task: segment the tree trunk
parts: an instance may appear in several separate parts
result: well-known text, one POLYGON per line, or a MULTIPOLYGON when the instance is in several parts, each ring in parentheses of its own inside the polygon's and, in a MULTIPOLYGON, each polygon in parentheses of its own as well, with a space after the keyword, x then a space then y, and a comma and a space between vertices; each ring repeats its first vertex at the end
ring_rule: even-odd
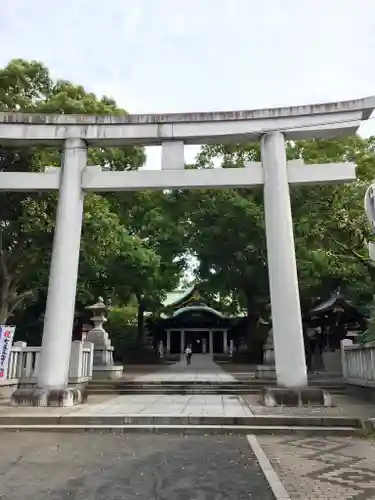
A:
POLYGON ((17 309, 23 304, 26 299, 32 297, 34 293, 32 290, 28 290, 18 295, 13 288, 9 286, 9 281, 3 281, 0 291, 0 325, 6 324, 7 319, 12 316, 17 309))
POLYGON ((250 357, 249 361, 254 364, 261 364, 263 359, 263 351, 264 337, 263 333, 259 327, 258 323, 259 317, 259 313, 255 311, 253 304, 248 304, 247 310, 246 333, 246 342, 248 350, 250 357))
POLYGON ((10 286, 9 279, 3 276, 3 277, 0 289, 0 324, 2 325, 6 324, 6 322, 8 318, 11 313, 9 305, 9 292, 10 286))
POLYGON ((6 324, 7 319, 15 312, 17 308, 21 306, 26 299, 31 297, 35 294, 33 290, 27 290, 18 294, 19 284, 19 273, 14 272, 7 259, 3 247, 3 235, 0 229, 0 324, 6 324))
POLYGON ((5 325, 7 320, 9 316, 9 313, 7 305, 5 303, 1 303, 0 306, 0 325, 5 325))
POLYGON ((0 231, 0 323, 1 325, 5 324, 11 312, 10 310, 9 303, 11 284, 11 278, 8 271, 8 268, 3 247, 3 234, 1 229, 0 231))
POLYGON ((313 349, 313 343, 312 339, 309 338, 308 331, 306 325, 303 325, 303 334, 304 340, 305 354, 307 370, 310 371, 312 367, 313 349))
POLYGON ((143 299, 141 295, 137 294, 138 305, 137 318, 137 343, 138 347, 141 347, 144 343, 144 316, 145 308, 143 299))

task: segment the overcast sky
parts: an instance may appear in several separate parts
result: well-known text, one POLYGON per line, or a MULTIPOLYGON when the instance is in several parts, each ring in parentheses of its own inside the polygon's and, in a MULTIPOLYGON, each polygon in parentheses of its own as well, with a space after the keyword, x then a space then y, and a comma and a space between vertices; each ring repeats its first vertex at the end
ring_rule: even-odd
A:
MULTIPOLYGON (((375 94, 375 0, 62 0, 0 0, 0 64, 4 65, 13 58, 37 59, 48 65, 54 77, 68 79, 97 93, 112 96, 119 105, 134 113, 145 113, 247 109, 292 105, 357 98, 375 94)), ((159 168, 159 153, 154 147, 149 153, 147 168, 159 168)), ((364 135, 375 134, 375 119, 362 130, 364 135)), ((185 159, 189 162, 196 149, 188 148, 185 159)))

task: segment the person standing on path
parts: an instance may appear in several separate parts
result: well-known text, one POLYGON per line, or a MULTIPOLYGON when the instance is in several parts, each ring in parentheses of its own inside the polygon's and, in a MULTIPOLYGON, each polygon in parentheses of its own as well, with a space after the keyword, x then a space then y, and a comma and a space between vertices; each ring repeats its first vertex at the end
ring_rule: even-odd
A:
POLYGON ((191 345, 188 345, 186 349, 185 350, 186 360, 188 365, 192 364, 191 363, 192 354, 192 350, 191 345))

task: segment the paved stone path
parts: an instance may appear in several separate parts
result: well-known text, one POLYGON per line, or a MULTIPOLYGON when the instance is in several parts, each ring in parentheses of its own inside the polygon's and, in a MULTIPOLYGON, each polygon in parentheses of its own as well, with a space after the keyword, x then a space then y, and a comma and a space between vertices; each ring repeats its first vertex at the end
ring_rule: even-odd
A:
MULTIPOLYGON (((66 408, 45 408, 13 407, 4 402, 0 402, 0 415, 28 415, 32 416, 39 415, 96 415, 100 416, 107 415, 115 416, 126 415, 201 416, 236 417, 258 415, 325 416, 351 416, 367 419, 375 416, 375 406, 343 395, 333 396, 334 407, 330 408, 317 407, 299 408, 267 408, 259 404, 259 395, 246 395, 242 397, 234 395, 154 395, 90 396, 88 403, 74 407, 66 408)), ((155 372, 140 375, 135 373, 134 380, 146 382, 159 381, 188 382, 192 381, 215 382, 234 382, 235 378, 231 374, 224 372, 218 364, 214 363, 211 356, 195 354, 191 365, 186 365, 185 359, 175 364, 164 367, 155 372)))
POLYGON ((258 441, 266 454, 292 500, 375 500, 375 446, 373 442, 357 438, 315 438, 268 436, 259 436, 258 441))
POLYGON ((259 396, 201 395, 137 395, 105 396, 90 396, 88 403, 74 407, 62 408, 55 407, 45 408, 18 407, 10 406, 5 402, 0 403, 0 416, 37 416, 52 415, 56 416, 71 415, 96 415, 100 416, 107 415, 115 416, 122 415, 167 415, 235 417, 240 416, 265 415, 312 416, 344 416, 368 419, 375 416, 375 410, 374 405, 343 396, 334 396, 333 401, 337 406, 330 408, 315 407, 297 408, 267 408, 259 404, 259 396))
POLYGON ((121 395, 109 400, 93 405, 84 405, 73 413, 78 416, 87 415, 125 415, 184 416, 198 416, 237 417, 252 416, 252 412, 240 396, 220 395, 121 395))
POLYGON ((194 354, 192 357, 191 365, 187 365, 183 357, 179 363, 167 366, 162 370, 157 372, 139 376, 134 379, 135 381, 142 382, 172 382, 189 382, 193 381, 210 382, 234 382, 236 381, 235 377, 221 369, 221 367, 213 361, 212 355, 194 354))
MULTIPOLYGON (((251 411, 242 398, 238 396, 222 395, 201 395, 124 395, 113 398, 94 405, 84 405, 74 413, 78 415, 137 415, 159 415, 210 416, 226 416, 230 417, 247 416, 252 416, 251 411)), ((194 354, 191 365, 187 365, 185 359, 173 365, 167 366, 159 372, 138 376, 134 380, 138 382, 208 382, 236 382, 235 378, 221 369, 219 365, 215 363, 210 355, 194 354)))
POLYGON ((2 434, 1 439, 3 452, 0 456, 0 499, 5 500, 121 500, 270 500, 275 499, 253 453, 244 437, 182 436, 87 434, 30 434, 2 434))
POLYGON ((90 397, 88 403, 72 407, 61 408, 57 407, 42 408, 44 407, 16 407, 5 404, 0 404, 0 416, 44 416, 48 415, 59 416, 69 415, 74 416, 102 416, 106 415, 111 416, 159 415, 168 416, 206 416, 231 417, 252 416, 252 412, 240 396, 220 395, 123 395, 114 397, 106 397, 96 396, 90 397))
POLYGON ((259 404, 259 396, 203 395, 143 395, 99 396, 90 396, 89 403, 69 408, 45 408, 13 407, 4 403, 0 404, 0 416, 5 415, 19 416, 26 415, 34 416, 53 415, 59 416, 66 415, 96 415, 100 416, 107 415, 115 416, 122 415, 157 415, 172 416, 176 415, 183 416, 224 416, 233 417, 259 415, 318 416, 349 416, 367 419, 375 416, 375 409, 373 405, 343 396, 334 396, 333 401, 337 406, 330 408, 317 407, 295 408, 267 408, 259 404))

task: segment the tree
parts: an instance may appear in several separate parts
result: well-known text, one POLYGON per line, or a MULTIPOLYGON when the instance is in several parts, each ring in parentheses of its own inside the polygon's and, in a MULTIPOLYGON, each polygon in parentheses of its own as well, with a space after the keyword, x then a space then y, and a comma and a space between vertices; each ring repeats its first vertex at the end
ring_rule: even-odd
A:
MULTIPOLYGON (((369 235, 363 211, 363 195, 368 183, 375 177, 375 160, 374 139, 365 140, 357 136, 343 139, 302 141, 287 144, 288 159, 303 158, 306 163, 324 163, 350 160, 357 163, 358 181, 351 184, 292 188, 291 193, 296 249, 302 306, 309 308, 316 297, 326 296, 339 285, 345 287, 355 298, 366 301, 373 292, 373 266, 366 254, 365 242, 369 235)), ((245 309, 247 313, 249 336, 253 339, 258 317, 266 310, 269 301, 263 201, 261 190, 236 189, 215 191, 209 190, 175 193, 176 201, 184 207, 184 217, 188 218, 187 233, 187 245, 198 260, 197 276, 206 283, 212 294, 225 306, 236 310, 245 309)), ((202 149, 193 168, 211 168, 218 163, 225 168, 244 165, 245 160, 260 161, 259 147, 256 143, 237 146, 207 146, 202 149)))
MULTIPOLYGON (((143 341, 145 309, 158 309, 165 292, 175 287, 180 279, 183 263, 179 256, 179 224, 170 208, 168 193, 139 192, 133 193, 110 194, 103 196, 93 194, 86 196, 77 296, 77 309, 82 309, 103 294, 116 306, 137 301, 138 330, 137 338, 140 345, 143 341)), ((7 193, 0 196, 0 217, 1 225, 0 324, 12 316, 17 324, 38 325, 39 330, 42 321, 47 288, 49 264, 51 255, 56 198, 54 194, 43 194, 21 195, 17 193, 7 193), (22 308, 27 297, 34 297, 35 305, 26 311, 22 308)), ((86 92, 83 87, 64 81, 53 82, 46 67, 42 63, 13 60, 0 73, 0 110, 48 113, 124 114, 114 101, 106 97, 99 99, 94 95, 86 92)), ((45 165, 60 166, 62 152, 49 148, 2 148, 0 158, 1 170, 14 171, 43 170, 45 165)), ((94 148, 89 150, 89 162, 107 169, 121 170, 138 168, 143 165, 145 158, 143 149, 138 147, 119 148, 94 148)))
POLYGON ((363 200, 366 189, 375 177, 375 138, 365 139, 356 136, 343 139, 304 141, 289 145, 288 154, 290 158, 303 157, 306 163, 316 162, 321 163, 344 161, 354 161, 357 165, 357 182, 341 185, 331 185, 300 188, 293 190, 293 213, 296 221, 294 226, 301 281, 301 292, 311 289, 321 293, 323 287, 330 288, 340 286, 344 289, 361 305, 368 303, 373 293, 374 288, 375 268, 368 256, 366 241, 371 237, 363 208, 363 200), (301 258, 301 253, 305 253, 305 259, 301 258))
MULTIPOLYGON (((145 328, 145 311, 157 312, 160 308, 165 293, 175 288, 178 284, 186 263, 182 257, 183 251, 182 245, 184 230, 183 220, 180 220, 176 211, 173 197, 167 192, 143 191, 139 192, 115 194, 112 199, 114 209, 119 215, 122 224, 129 229, 131 235, 138 238, 142 245, 143 252, 149 256, 148 265, 134 267, 135 279, 128 281, 130 295, 136 299, 138 307, 137 320, 137 339, 138 345, 142 345, 145 340, 144 336, 145 328)), ((113 270, 118 273, 118 266, 114 265, 113 270)))
POLYGON ((117 360, 123 363, 134 361, 134 351, 138 349, 137 332, 137 315, 138 307, 135 300, 131 299, 126 306, 113 306, 108 309, 108 325, 107 327, 111 337, 111 341, 114 348, 114 355, 117 360))
MULTIPOLYGON (((47 284, 49 263, 51 254, 56 198, 55 194, 40 194, 0 193, 0 324, 6 322, 24 302, 28 297, 32 297, 39 290, 45 290, 47 284)), ((99 99, 93 94, 86 92, 83 87, 64 81, 54 82, 51 78, 48 69, 41 63, 34 61, 29 62, 18 59, 10 62, 4 69, 0 70, 0 110, 4 111, 106 114, 120 114, 125 112, 118 108, 113 100, 106 97, 99 99)), ((110 206, 103 197, 93 195, 87 197, 83 238, 79 294, 79 300, 91 295, 94 282, 99 283, 106 260, 111 252, 118 252, 113 242, 120 243, 121 238, 131 237, 110 210, 110 206), (100 244, 92 244, 93 240, 97 242, 100 236, 100 244)), ((15 148, 1 147, 0 152, 0 171, 42 171, 45 165, 61 165, 61 151, 49 148, 15 148)), ((143 149, 136 147, 97 149, 88 150, 90 161, 112 169, 135 169, 142 165, 145 158, 143 149)))
MULTIPOLYGON (((186 230, 186 246, 199 263, 196 273, 198 279, 202 282, 201 287, 211 299, 213 307, 220 301, 220 307, 233 313, 246 312, 248 337, 258 357, 263 335, 258 327, 260 317, 268 306, 268 278, 262 197, 261 190, 236 189, 208 190, 175 192, 176 204, 185 212, 180 216, 187 219, 186 230), (255 339, 255 333, 259 335, 259 339, 255 339)), ((197 158, 195 168, 212 168, 215 163, 220 163, 225 169, 244 165, 245 160, 260 160, 259 145, 252 144, 245 147, 229 146, 205 146, 197 158)))

